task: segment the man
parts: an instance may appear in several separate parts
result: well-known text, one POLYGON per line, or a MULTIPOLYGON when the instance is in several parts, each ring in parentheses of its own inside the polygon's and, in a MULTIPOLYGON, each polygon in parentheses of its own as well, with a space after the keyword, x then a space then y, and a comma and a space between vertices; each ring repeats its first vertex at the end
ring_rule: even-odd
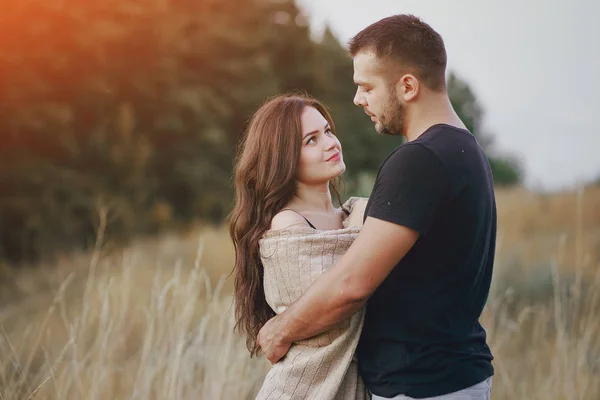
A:
POLYGON ((350 42, 350 52, 353 57, 355 83, 358 87, 354 101, 370 116, 379 134, 404 135, 407 141, 391 153, 381 166, 365 211, 365 221, 360 234, 342 259, 309 288, 306 293, 284 312, 267 322, 259 334, 258 341, 265 356, 274 363, 284 356, 292 342, 314 336, 350 316, 366 304, 365 323, 357 351, 360 374, 375 398, 409 399, 414 398, 459 399, 490 399, 493 356, 486 342, 486 333, 478 321, 488 297, 494 259, 496 228, 496 210, 491 168, 481 148, 456 114, 447 95, 445 82, 446 54, 442 37, 428 25, 412 15, 396 15, 378 21, 357 34, 350 42))

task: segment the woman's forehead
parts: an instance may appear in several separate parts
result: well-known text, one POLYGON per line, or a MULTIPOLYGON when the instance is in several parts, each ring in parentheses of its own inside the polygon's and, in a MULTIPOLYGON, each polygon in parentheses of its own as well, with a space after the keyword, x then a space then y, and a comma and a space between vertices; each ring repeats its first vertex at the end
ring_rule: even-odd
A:
POLYGON ((318 110, 311 106, 307 106, 304 110, 301 117, 303 134, 310 133, 311 131, 323 129, 327 124, 328 122, 322 114, 318 110))

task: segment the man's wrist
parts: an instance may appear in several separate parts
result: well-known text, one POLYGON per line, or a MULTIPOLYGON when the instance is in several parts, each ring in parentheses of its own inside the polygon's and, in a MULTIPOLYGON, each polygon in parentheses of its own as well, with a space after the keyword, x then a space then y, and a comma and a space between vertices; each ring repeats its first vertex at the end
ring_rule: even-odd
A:
POLYGON ((291 344, 293 341, 290 334, 288 327, 288 317, 286 312, 285 312, 275 317, 276 327, 275 325, 276 331, 276 339, 279 343, 284 344, 291 344))

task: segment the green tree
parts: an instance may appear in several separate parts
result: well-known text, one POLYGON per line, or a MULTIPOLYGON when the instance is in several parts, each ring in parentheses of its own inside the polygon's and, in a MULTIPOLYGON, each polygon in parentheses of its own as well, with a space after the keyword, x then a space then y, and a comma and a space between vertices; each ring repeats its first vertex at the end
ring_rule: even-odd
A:
POLYGON ((0 16, 0 134, 3 145, 0 149, 0 205, 0 256, 18 261, 61 247, 85 247, 94 237, 95 210, 100 204, 109 205, 113 216, 109 228, 111 237, 123 237, 157 228, 152 211, 159 205, 176 221, 188 222, 196 218, 219 220, 226 214, 230 193, 231 162, 239 132, 255 105, 267 95, 279 90, 281 82, 273 80, 276 56, 272 49, 273 39, 281 29, 272 19, 285 4, 256 1, 241 4, 235 0, 203 1, 146 0, 96 1, 68 0, 57 3, 34 0, 25 3, 12 0, 0 16))
MULTIPOLYGON (((320 41, 313 40, 306 19, 293 0, 266 1, 262 0, 64 0, 60 2, 8 0, 0 16, 0 229, 0 258, 16 262, 31 261, 60 250, 86 248, 95 241, 99 207, 109 211, 107 237, 120 241, 141 233, 154 233, 168 227, 178 227, 198 220, 221 223, 231 208, 232 192, 231 175, 237 144, 253 112, 272 94, 301 90, 322 100, 332 112, 347 162, 346 195, 356 193, 364 176, 374 176, 382 160, 402 139, 379 136, 362 110, 351 102, 355 91, 351 58, 329 29, 320 41)), ((472 120, 476 135, 483 137, 477 125, 481 118, 477 113, 472 120)), ((496 177, 502 169, 511 171, 511 164, 494 166, 496 177)), ((476 102, 468 95, 457 103, 476 102)))

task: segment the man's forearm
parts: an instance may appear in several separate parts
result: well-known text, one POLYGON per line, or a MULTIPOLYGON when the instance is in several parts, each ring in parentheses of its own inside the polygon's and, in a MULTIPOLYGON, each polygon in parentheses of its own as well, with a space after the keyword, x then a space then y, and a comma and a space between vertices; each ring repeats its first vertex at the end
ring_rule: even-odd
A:
POLYGON ((359 236, 340 260, 330 269, 312 284, 306 292, 285 311, 274 319, 273 331, 277 332, 281 342, 288 343, 312 337, 327 330, 352 315, 365 305, 366 301, 389 274, 397 263, 402 259, 418 239, 419 233, 403 226, 368 217, 359 236))
POLYGON ((333 268, 322 276, 294 303, 284 312, 277 317, 279 321, 280 333, 282 340, 289 343, 309 338, 328 330, 336 324, 350 317, 364 306, 367 299, 356 295, 351 291, 352 285, 338 272, 343 272, 343 268, 333 268))

